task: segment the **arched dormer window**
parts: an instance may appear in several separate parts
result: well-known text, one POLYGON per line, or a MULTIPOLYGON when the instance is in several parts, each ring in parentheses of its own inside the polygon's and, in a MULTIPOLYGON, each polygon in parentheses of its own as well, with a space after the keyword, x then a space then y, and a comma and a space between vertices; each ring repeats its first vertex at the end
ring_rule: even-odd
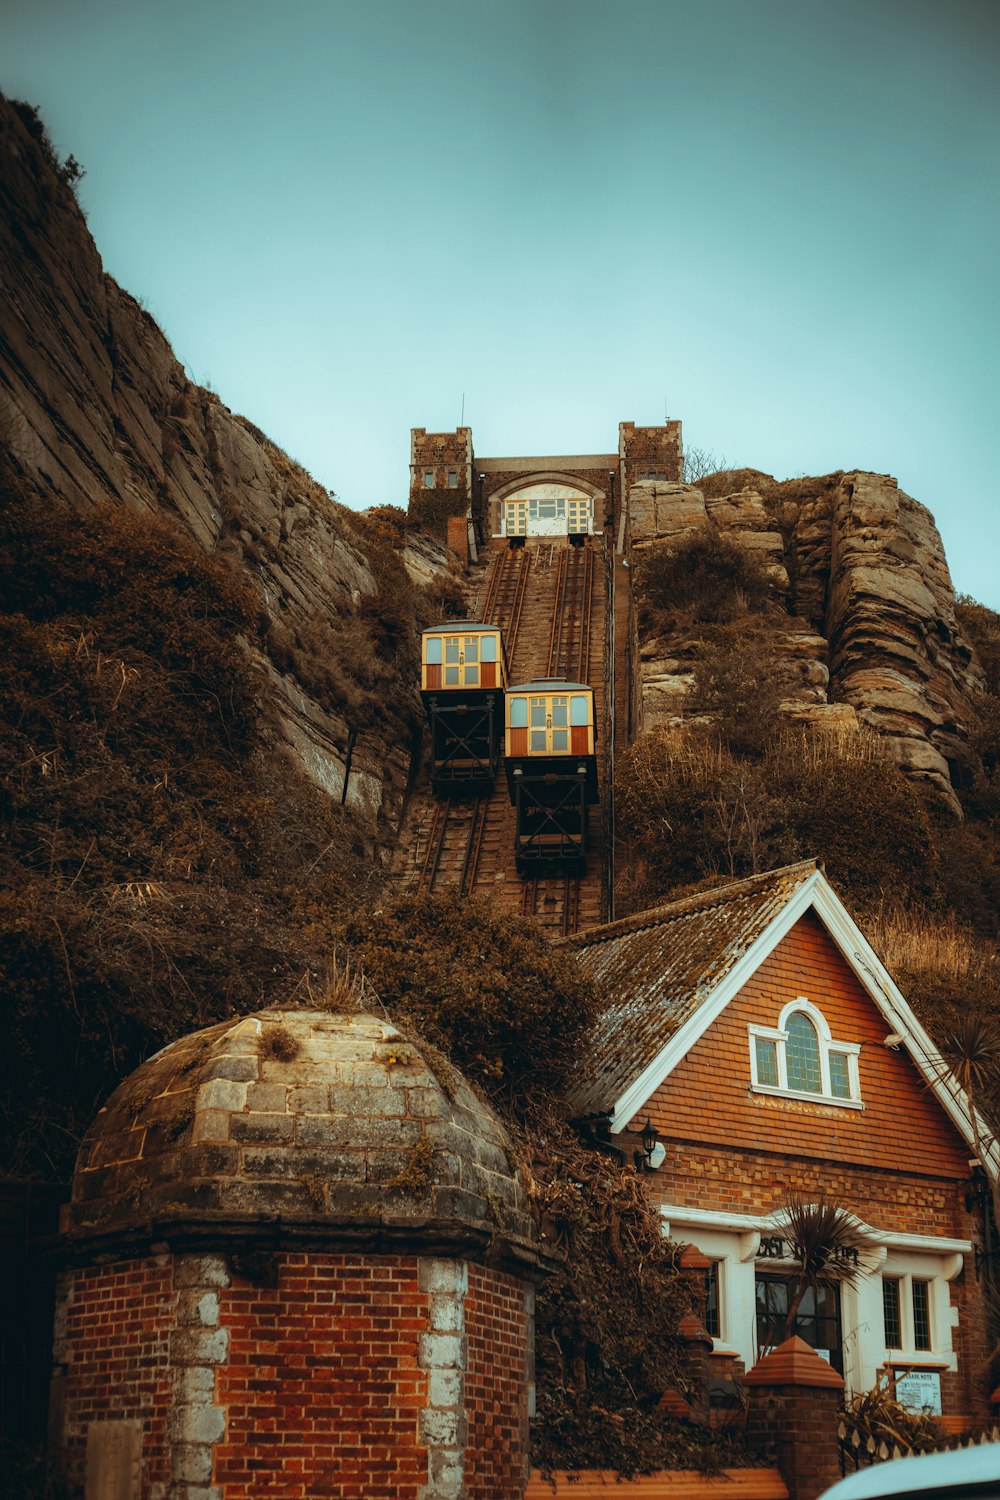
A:
POLYGON ((858 1061, 860 1044, 835 1040, 821 1011, 804 997, 799 997, 784 1007, 775 1028, 753 1025, 749 1027, 751 1087, 754 1092, 777 1094, 856 1108, 862 1107, 858 1061))

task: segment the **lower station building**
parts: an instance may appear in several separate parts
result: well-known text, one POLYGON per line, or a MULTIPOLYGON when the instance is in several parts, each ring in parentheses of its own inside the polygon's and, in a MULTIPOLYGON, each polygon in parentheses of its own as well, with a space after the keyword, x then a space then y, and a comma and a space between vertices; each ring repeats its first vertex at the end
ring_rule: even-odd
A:
POLYGON ((787 1335, 790 1258, 789 1204, 833 1201, 849 1210, 856 1230, 855 1273, 843 1283, 805 1294, 792 1330, 830 1361, 855 1393, 890 1375, 904 1403, 942 1416, 958 1429, 989 1412, 982 1383, 988 1360, 980 1254, 985 1231, 968 1105, 934 1045, 815 862, 809 861, 655 908, 568 940, 605 1001, 605 1010, 582 1062, 571 1103, 606 1149, 617 1143, 630 1161, 645 1125, 651 1142, 647 1186, 672 1240, 693 1245, 710 1261, 708 1323, 720 1368, 737 1359, 748 1369, 787 1335))

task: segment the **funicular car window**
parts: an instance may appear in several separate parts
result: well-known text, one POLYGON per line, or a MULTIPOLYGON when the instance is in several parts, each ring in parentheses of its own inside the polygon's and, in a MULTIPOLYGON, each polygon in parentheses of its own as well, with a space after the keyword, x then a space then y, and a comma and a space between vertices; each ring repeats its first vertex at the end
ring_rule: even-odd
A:
POLYGON ((439 665, 442 661, 442 638, 439 636, 429 636, 426 641, 426 654, 425 658, 428 665, 439 665))
POLYGON ((587 726, 589 720, 588 699, 586 695, 580 694, 573 694, 570 700, 570 724, 574 726, 587 726))
POLYGON ((510 704, 510 724, 512 728, 525 728, 528 724, 528 702, 526 698, 520 697, 514 697, 509 700, 510 704))
POLYGON ((497 640, 495 636, 488 635, 481 638, 481 658, 484 663, 495 663, 497 659, 497 640))

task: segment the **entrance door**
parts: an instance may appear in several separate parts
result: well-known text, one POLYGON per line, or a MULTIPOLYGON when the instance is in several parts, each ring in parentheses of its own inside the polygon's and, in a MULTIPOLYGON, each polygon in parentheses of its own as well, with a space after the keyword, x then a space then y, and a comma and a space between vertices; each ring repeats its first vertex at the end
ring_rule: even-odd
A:
MULTIPOLYGON (((843 1375, 843 1362, 840 1288, 835 1286, 821 1286, 817 1291, 807 1289, 800 1303, 791 1331, 811 1346, 839 1372, 843 1375)), ((782 1274, 757 1271, 756 1279, 756 1331, 759 1354, 774 1348, 790 1335, 785 1332, 790 1299, 794 1294, 794 1279, 782 1274)))

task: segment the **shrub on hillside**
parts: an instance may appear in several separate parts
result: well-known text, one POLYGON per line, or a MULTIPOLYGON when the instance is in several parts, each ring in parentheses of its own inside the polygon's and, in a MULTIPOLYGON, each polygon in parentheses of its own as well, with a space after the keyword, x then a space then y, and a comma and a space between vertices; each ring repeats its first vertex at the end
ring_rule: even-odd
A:
POLYGON ((842 738, 788 729, 775 734, 762 755, 752 760, 738 757, 701 731, 651 732, 640 737, 625 758, 617 789, 618 828, 628 830, 629 850, 638 866, 628 904, 650 904, 712 879, 751 875, 810 855, 821 858, 838 889, 855 908, 869 905, 891 889, 925 897, 936 889, 937 858, 930 818, 921 790, 905 778, 872 735, 862 734, 842 738))
POLYGON ((521 1098, 534 1087, 557 1088, 573 1064, 576 1048, 595 1010, 595 992, 568 952, 554 949, 535 922, 499 911, 481 898, 456 903, 453 896, 409 895, 386 902, 375 910, 359 908, 341 924, 337 939, 364 971, 386 1009, 420 1031, 493 1096, 509 1100, 521 1098))
POLYGON ((334 910, 358 890, 363 866, 357 823, 310 785, 282 751, 268 748, 255 674, 239 636, 256 626, 256 600, 235 575, 162 521, 123 509, 96 510, 84 520, 25 498, 8 479, 0 518, 0 811, 0 985, 5 997, 6 1044, 0 1071, 0 1146, 9 1170, 29 1176, 66 1177, 79 1139, 101 1100, 140 1059, 187 1030, 288 994, 323 966, 324 945, 312 913, 334 910))
POLYGON ((678 543, 656 541, 638 555, 635 573, 635 587, 644 624, 660 629, 668 622, 683 620, 694 623, 725 623, 746 614, 763 612, 773 600, 774 590, 765 565, 756 555, 708 525, 678 543))
POLYGON ((694 682, 683 704, 687 713, 712 716, 712 730, 734 754, 760 755, 773 736, 779 705, 788 692, 789 668, 780 660, 766 631, 754 629, 752 620, 705 628, 700 641, 694 671, 694 682))
POLYGON ((956 615, 966 639, 972 646, 985 675, 987 690, 992 696, 1000 698, 1000 615, 974 600, 971 596, 962 594, 956 598, 956 615))

